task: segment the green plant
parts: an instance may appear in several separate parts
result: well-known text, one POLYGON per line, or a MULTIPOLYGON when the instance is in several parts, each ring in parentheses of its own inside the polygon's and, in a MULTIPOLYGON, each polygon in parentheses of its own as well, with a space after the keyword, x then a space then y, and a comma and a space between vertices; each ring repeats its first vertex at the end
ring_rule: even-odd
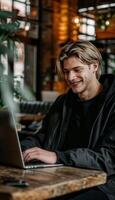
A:
POLYGON ((9 106, 9 101, 11 105, 11 102, 12 98, 13 80, 13 76, 10 71, 10 63, 13 62, 14 54, 16 51, 15 41, 19 39, 15 37, 14 37, 19 30, 20 26, 19 20, 18 22, 17 17, 17 11, 10 12, 8 11, 2 11, 1 9, 0 14, 0 104, 1 108, 2 106, 7 104, 8 108, 9 106), (5 68, 3 60, 3 57, 7 58, 8 62, 8 74, 6 75, 4 75, 4 70, 5 68))
POLYGON ((15 97, 19 99, 19 100, 26 99, 34 99, 32 95, 29 91, 27 87, 25 87, 21 88, 19 83, 17 84, 15 84, 15 78, 12 73, 12 70, 10 70, 11 66, 11 63, 13 63, 14 57, 18 55, 17 52, 16 41, 20 42, 18 37, 17 36, 18 31, 20 31, 20 24, 18 20, 17 19, 17 10, 12 11, 14 12, 4 11, 0 11, 0 106, 2 107, 5 105, 11 109, 13 110, 14 108, 14 101, 13 103, 14 97, 15 97), (8 73, 6 74, 4 74, 4 70, 5 68, 3 60, 2 57, 7 57, 8 63, 8 73))
POLYGON ((16 52, 15 49, 16 51, 15 41, 19 39, 15 37, 14 37, 19 30, 20 24, 18 20, 17 19, 17 11, 12 12, 6 11, 0 11, 0 67, 3 68, 4 66, 1 59, 1 56, 5 56, 7 55, 9 61, 12 61, 13 60, 14 52, 16 52))

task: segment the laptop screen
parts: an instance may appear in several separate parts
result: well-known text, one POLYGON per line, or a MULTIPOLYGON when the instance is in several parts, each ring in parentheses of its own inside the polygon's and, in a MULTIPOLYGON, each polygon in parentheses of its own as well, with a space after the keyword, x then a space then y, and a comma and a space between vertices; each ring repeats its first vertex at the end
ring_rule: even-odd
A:
POLYGON ((1 111, 0 112, 0 164, 11 165, 9 166, 21 167, 21 169, 24 165, 22 157, 21 148, 19 140, 18 135, 16 128, 16 123, 14 118, 13 117, 12 113, 9 112, 5 110, 1 111))
POLYGON ((46 167, 54 167, 61 166, 63 165, 59 163, 53 164, 48 164, 39 162, 34 163, 30 163, 30 165, 25 166, 22 154, 21 146, 20 143, 18 133, 16 126, 16 122, 14 117, 12 113, 2 110, 4 111, 0 111, 0 164, 2 164, 10 166, 17 167, 25 169, 39 168, 46 167))

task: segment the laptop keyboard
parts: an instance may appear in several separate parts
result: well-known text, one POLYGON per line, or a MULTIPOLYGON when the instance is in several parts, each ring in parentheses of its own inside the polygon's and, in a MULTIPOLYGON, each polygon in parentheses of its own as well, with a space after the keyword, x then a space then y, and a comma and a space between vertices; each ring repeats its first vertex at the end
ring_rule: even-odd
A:
POLYGON ((33 159, 27 162, 25 162, 26 167, 27 165, 31 165, 44 164, 44 163, 36 159, 33 159))

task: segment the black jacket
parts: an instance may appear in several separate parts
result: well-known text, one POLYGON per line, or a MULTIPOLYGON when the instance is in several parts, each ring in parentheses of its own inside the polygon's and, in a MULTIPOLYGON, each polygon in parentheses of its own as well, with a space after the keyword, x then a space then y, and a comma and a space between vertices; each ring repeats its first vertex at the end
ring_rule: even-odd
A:
POLYGON ((60 95, 57 99, 53 104, 50 110, 43 121, 42 127, 38 134, 34 137, 27 138, 25 141, 22 141, 22 146, 23 150, 35 146, 39 146, 49 150, 55 151, 58 157, 58 161, 70 166, 82 167, 91 169, 95 169, 104 170, 108 175, 108 183, 98 187, 103 190, 108 196, 110 200, 115 199, 115 75, 101 75, 100 81, 106 89, 106 95, 101 99, 99 111, 91 129, 91 131, 87 147, 83 148, 79 148, 69 149, 62 151, 62 145, 63 145, 67 130, 69 125, 69 121, 72 114, 72 107, 71 90, 66 93, 68 94, 60 95))

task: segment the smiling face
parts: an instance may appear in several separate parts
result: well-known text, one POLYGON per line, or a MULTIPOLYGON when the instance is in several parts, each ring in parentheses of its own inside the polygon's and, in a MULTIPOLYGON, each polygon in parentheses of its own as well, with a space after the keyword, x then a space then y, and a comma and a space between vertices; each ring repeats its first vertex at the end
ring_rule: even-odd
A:
POLYGON ((63 61, 63 69, 64 77, 67 83, 74 93, 78 94, 79 97, 84 96, 86 99, 93 96, 93 92, 94 92, 96 87, 97 87, 98 82, 96 76, 96 72, 98 68, 98 65, 96 64, 89 64, 91 65, 83 64, 79 59, 79 58, 73 56, 68 58, 63 61))

